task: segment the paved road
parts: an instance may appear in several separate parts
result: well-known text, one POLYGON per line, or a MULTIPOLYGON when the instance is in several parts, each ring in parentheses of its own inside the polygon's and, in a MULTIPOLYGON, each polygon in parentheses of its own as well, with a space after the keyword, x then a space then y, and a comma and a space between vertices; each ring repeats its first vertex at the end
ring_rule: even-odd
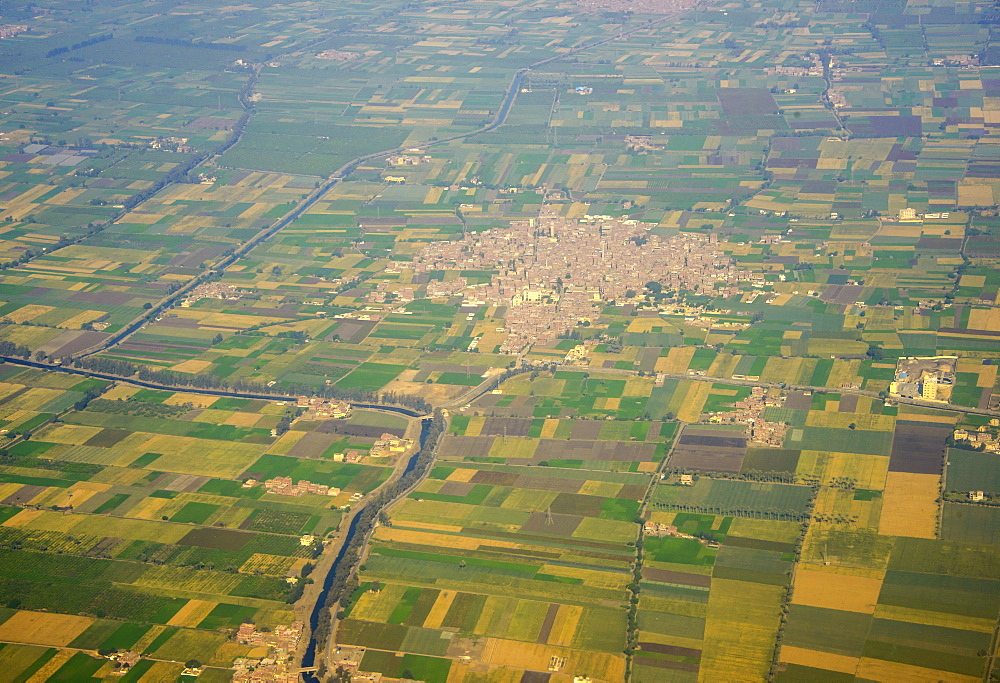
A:
MULTIPOLYGON (((805 385, 796 385, 756 380, 719 377, 682 373, 662 373, 664 378, 726 384, 740 386, 775 388, 798 391, 828 392, 863 396, 880 399, 879 393, 860 389, 805 385)), ((940 402, 891 396, 888 400, 895 404, 899 404, 999 417, 1000 411, 940 402)), ((468 404, 485 394, 491 385, 492 379, 487 379, 461 396, 437 407, 455 409, 468 404)), ((576 371, 600 374, 608 374, 629 376, 639 374, 636 370, 594 368, 571 366, 559 369, 570 371, 576 371)))

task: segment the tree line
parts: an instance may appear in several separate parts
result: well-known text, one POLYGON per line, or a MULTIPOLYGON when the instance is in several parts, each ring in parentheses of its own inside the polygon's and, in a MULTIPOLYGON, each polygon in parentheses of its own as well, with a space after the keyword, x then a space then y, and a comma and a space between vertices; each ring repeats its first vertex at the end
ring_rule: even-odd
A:
MULTIPOLYGON (((433 407, 420 397, 392 392, 380 392, 361 389, 346 389, 333 386, 316 387, 304 384, 294 383, 272 386, 249 380, 238 380, 231 382, 210 373, 188 374, 168 370, 156 369, 122 360, 100 357, 84 357, 73 361, 73 367, 126 378, 136 378, 142 381, 177 388, 187 387, 282 397, 290 395, 306 395, 357 403, 385 404, 405 407, 421 413, 429 413, 433 407)), ((5 353, 3 345, 13 346, 11 342, 0 342, 0 355, 19 355, 5 353)))
POLYGON ((75 43, 67 47, 66 46, 54 48, 48 51, 45 56, 48 58, 63 54, 106 41, 111 40, 114 36, 110 33, 97 36, 93 38, 75 43))

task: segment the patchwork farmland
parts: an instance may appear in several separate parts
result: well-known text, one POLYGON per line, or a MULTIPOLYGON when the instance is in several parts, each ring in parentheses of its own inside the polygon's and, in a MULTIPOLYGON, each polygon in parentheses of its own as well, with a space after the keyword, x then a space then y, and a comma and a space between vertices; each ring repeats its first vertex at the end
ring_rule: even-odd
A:
POLYGON ((101 680, 419 680, 439 682, 697 681, 996 680, 1000 477, 1000 258, 997 10, 988 3, 756 0, 739 5, 682 1, 316 2, 268 5, 104 1, 41 7, 12 1, 0 9, 0 648, 6 678, 24 682, 101 680))

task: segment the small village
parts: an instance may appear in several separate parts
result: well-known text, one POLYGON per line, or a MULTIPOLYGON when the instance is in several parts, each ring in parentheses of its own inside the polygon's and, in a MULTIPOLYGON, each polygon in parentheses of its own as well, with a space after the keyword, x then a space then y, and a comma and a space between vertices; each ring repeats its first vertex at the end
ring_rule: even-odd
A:
POLYGON ((231 681, 235 683, 298 683, 301 675, 289 666, 291 655, 295 653, 302 635, 303 623, 297 621, 287 626, 281 624, 270 631, 258 630, 253 623, 242 623, 237 632, 235 638, 241 644, 259 647, 263 646, 268 648, 267 656, 259 659, 251 658, 240 658, 233 661, 236 670, 231 681))
POLYGON ((220 282, 207 282, 199 285, 192 289, 190 293, 180 301, 180 306, 186 308, 191 306, 198 301, 203 299, 210 298, 225 300, 233 300, 241 298, 241 292, 239 288, 232 284, 220 282))
POLYGON ((996 418, 991 418, 989 422, 989 427, 982 425, 974 430, 958 429, 953 431, 953 438, 955 442, 961 442, 982 450, 987 452, 1000 453, 1000 436, 995 428, 1000 427, 1000 419, 996 418))
POLYGON ((747 398, 735 402, 733 411, 711 413, 708 421, 712 423, 745 425, 746 434, 750 442, 758 446, 780 448, 783 444, 788 427, 784 422, 767 421, 764 416, 767 407, 782 407, 785 402, 785 395, 771 396, 764 387, 754 386, 747 398))
MULTIPOLYGON (((693 535, 682 532, 676 526, 667 524, 650 521, 646 521, 643 526, 643 533, 647 536, 679 538, 697 540, 708 548, 717 548, 721 545, 716 541, 707 539, 703 539, 693 535)), ((691 475, 682 475, 689 477, 691 475)))
POLYGON ((344 419, 350 417, 352 409, 351 404, 345 401, 334 399, 324 399, 319 397, 298 396, 296 406, 304 410, 298 419, 307 420, 344 419))
MULTIPOLYGON (((277 476, 262 483, 268 493, 277 495, 298 496, 309 494, 335 496, 340 494, 340 489, 322 484, 314 483, 307 480, 302 480, 295 482, 289 477, 277 476)), ((249 488, 245 485, 254 480, 248 480, 244 484, 244 488, 249 488)))

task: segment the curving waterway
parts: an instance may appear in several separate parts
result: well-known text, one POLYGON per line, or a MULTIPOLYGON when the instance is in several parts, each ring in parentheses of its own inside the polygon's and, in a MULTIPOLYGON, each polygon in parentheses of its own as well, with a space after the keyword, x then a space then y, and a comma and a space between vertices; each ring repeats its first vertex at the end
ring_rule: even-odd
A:
MULTIPOLYGON (((310 632, 310 639, 302 661, 302 667, 307 668, 315 665, 317 648, 319 644, 315 637, 321 614, 326 607, 326 602, 338 568, 357 532, 358 523, 361 517, 362 508, 353 517, 337 556, 326 575, 323 586, 311 613, 309 618, 310 632)), ((410 458, 400 478, 413 470, 424 448, 432 422, 431 418, 424 417, 421 422, 421 429, 419 439, 419 448, 410 458)), ((305 683, 319 683, 319 679, 310 672, 302 672, 305 683)), ((329 637, 335 637, 331 631, 329 637)))

